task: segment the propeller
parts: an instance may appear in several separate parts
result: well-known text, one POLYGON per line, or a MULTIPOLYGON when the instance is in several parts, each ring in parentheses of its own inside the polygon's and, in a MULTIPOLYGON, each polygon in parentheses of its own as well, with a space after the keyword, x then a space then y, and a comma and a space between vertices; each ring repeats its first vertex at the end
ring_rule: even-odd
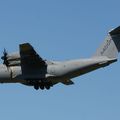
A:
POLYGON ((1 58, 3 61, 3 65, 4 63, 7 67, 8 66, 8 62, 7 58, 8 54, 5 48, 4 47, 3 56, 1 58))

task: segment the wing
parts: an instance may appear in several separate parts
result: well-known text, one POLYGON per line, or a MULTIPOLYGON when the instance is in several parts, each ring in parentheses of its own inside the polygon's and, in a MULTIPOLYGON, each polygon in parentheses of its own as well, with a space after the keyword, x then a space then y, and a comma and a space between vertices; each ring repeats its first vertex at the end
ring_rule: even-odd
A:
POLYGON ((24 73, 29 70, 32 70, 32 72, 34 68, 36 70, 44 67, 46 66, 46 65, 45 61, 38 55, 32 46, 28 43, 23 43, 25 44, 20 44, 19 46, 20 52, 21 64, 22 70, 24 73))

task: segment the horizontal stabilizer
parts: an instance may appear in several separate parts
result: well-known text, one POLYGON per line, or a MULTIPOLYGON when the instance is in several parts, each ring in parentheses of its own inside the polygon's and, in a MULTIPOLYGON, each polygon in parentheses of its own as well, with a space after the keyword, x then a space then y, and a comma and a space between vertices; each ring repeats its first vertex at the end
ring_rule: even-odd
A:
POLYGON ((65 80, 60 83, 63 83, 65 85, 73 85, 75 83, 71 80, 65 80))

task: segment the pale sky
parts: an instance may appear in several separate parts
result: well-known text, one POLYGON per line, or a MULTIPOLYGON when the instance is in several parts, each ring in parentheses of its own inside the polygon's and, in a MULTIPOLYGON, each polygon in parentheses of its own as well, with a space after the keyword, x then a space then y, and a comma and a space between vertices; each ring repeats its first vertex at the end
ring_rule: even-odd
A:
MULTIPOLYGON (((50 60, 64 60, 71 59, 86 58, 92 56, 101 43, 103 42, 109 30, 120 25, 120 1, 118 0, 75 0, 19 0, 1 0, 0 3, 0 55, 2 56, 3 49, 6 48, 8 52, 13 52, 17 51, 20 43, 28 42, 32 44, 37 52, 44 58, 50 60)), ((120 66, 120 59, 118 62, 113 64, 110 66, 79 77, 74 79, 75 85, 71 86, 67 86, 60 84, 57 85, 48 91, 40 91, 42 90, 37 91, 30 87, 19 84, 0 84, 0 119, 3 120, 58 120, 120 120, 120 80, 119 76, 120 66)))

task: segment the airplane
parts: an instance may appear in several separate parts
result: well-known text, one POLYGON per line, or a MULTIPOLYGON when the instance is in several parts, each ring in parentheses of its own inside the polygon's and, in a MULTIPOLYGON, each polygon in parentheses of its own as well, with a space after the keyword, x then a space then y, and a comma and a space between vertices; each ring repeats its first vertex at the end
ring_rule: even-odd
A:
POLYGON ((31 45, 30 43, 24 43, 19 45, 19 52, 8 54, 6 50, 4 48, 3 56, 0 58, 3 60, 3 64, 0 64, 0 83, 20 83, 24 85, 31 86, 33 86, 36 90, 40 89, 42 90, 46 89, 48 90, 55 85, 59 83, 61 83, 65 85, 73 85, 74 83, 71 79, 87 73, 100 68, 105 67, 117 61, 118 57, 118 53, 120 52, 120 26, 119 26, 108 33, 107 37, 102 45, 98 48, 96 52, 92 57, 85 59, 81 59, 65 61, 52 61, 46 60, 39 56, 37 52, 35 50, 31 45))

